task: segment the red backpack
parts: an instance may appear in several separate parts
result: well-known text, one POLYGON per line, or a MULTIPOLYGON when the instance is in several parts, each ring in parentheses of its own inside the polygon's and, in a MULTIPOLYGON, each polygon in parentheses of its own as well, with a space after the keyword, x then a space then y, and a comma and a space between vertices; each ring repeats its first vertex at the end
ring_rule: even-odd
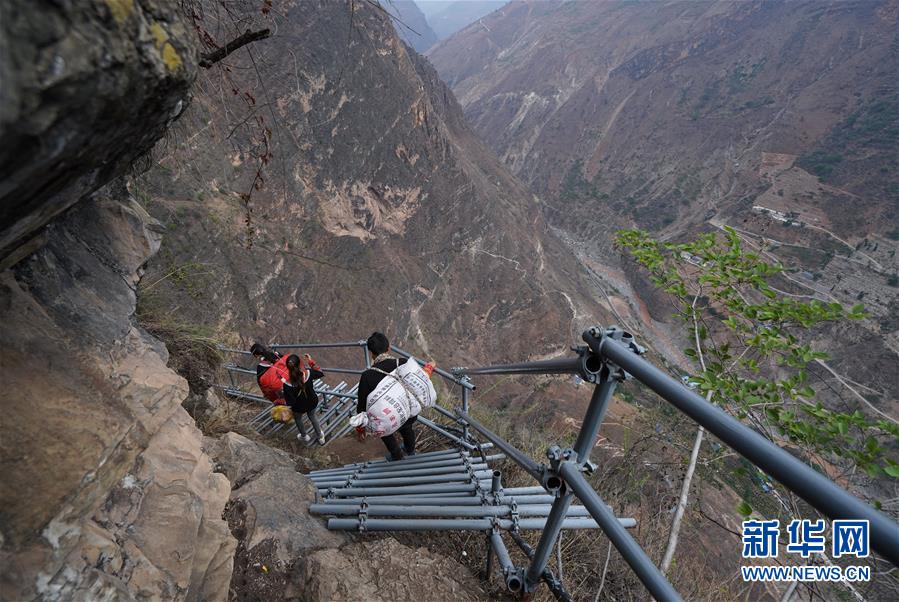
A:
POLYGON ((283 384, 282 379, 289 380, 289 373, 286 366, 287 354, 278 359, 259 379, 259 384, 263 394, 267 399, 277 404, 285 404, 283 397, 283 384))

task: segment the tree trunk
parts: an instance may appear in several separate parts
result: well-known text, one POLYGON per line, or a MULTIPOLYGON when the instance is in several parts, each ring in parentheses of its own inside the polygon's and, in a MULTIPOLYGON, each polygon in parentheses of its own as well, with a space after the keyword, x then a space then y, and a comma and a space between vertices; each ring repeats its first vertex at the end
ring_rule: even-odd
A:
MULTIPOLYGON (((686 507, 688 503, 691 484, 697 463, 699 454, 705 431, 703 427, 698 427, 689 462, 683 482, 680 496, 672 523, 666 550, 660 568, 662 573, 666 574, 669 568, 678 544, 679 532, 686 507)), ((712 396, 710 392, 707 397, 712 396)))

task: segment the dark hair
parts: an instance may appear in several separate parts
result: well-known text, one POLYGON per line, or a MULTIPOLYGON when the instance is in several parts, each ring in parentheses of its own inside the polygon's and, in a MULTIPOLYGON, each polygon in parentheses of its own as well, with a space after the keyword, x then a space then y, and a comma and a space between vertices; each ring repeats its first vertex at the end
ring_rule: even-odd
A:
POLYGON ((376 331, 369 336, 366 342, 368 350, 373 354, 377 356, 388 351, 389 347, 389 340, 384 334, 376 331))
POLYGON ((291 384, 298 385, 302 383, 302 373, 300 357, 295 354, 291 354, 286 361, 286 366, 288 371, 291 384))
POLYGON ((279 358, 277 354, 265 346, 257 342, 254 342, 250 349, 250 353, 254 356, 262 356, 266 360, 270 362, 276 362, 279 358))

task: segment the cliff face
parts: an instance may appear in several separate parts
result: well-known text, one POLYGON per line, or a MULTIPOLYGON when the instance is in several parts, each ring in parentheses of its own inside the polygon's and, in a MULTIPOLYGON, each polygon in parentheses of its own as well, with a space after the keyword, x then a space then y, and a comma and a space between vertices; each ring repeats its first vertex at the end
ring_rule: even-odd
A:
MULTIPOLYGON (((377 327, 448 358, 525 354, 567 341, 579 294, 561 248, 548 233, 533 200, 464 127, 461 110, 427 64, 408 54, 382 13, 363 5, 352 21, 342 3, 292 3, 279 45, 260 46, 261 105, 274 118, 257 129, 234 128, 235 105, 215 105, 215 79, 203 78, 188 122, 168 142, 159 167, 127 190, 117 175, 163 134, 184 103, 196 69, 196 49, 172 2, 108 0, 77 8, 63 2, 38 13, 33 3, 4 4, 0 60, 4 82, 0 164, 3 184, 5 264, 0 276, 0 366, 7 395, 0 431, 0 599, 226 599, 231 585, 244 596, 371 599, 382 567, 376 563, 341 584, 324 566, 355 567, 377 553, 388 557, 397 580, 377 590, 408 598, 416 590, 475 599, 484 595, 468 577, 448 578, 464 569, 450 561, 393 543, 351 544, 306 516, 310 489, 287 457, 243 440, 204 441, 182 406, 188 383, 167 367, 168 352, 134 321, 137 290, 149 259, 152 273, 141 300, 152 305, 156 291, 183 320, 227 325, 243 335, 319 338, 355 336, 377 327), (253 192, 248 211, 238 195, 251 185, 255 170, 235 169, 260 157, 260 136, 271 144, 266 186, 253 192), (439 567, 438 579, 415 573, 418 560, 439 567), (265 559, 273 569, 268 580, 253 559, 265 559), (515 333, 511 343, 497 335, 503 329, 515 333), (166 220, 154 221, 141 204, 166 220)), ((235 55, 232 72, 240 88, 248 62, 235 55)), ((256 106, 252 95, 233 95, 238 107, 256 106)))
POLYGON ((244 101, 211 79, 201 79, 194 102, 175 141, 158 151, 158 165, 132 187, 170 231, 147 279, 160 282, 142 296, 142 307, 162 313, 177 307, 177 314, 247 338, 319 340, 357 338, 379 328, 423 353, 434 354, 446 365, 468 363, 491 356, 508 360, 560 350, 584 321, 597 319, 573 258, 548 230, 536 200, 466 128, 460 107, 427 62, 406 50, 382 12, 361 4, 352 16, 341 3, 298 2, 292 5, 274 38, 252 49, 254 60, 234 54, 230 76, 238 90, 251 92, 261 110, 248 111, 244 101), (247 115, 261 114, 271 134, 266 143, 271 154, 264 167, 265 187, 252 191, 249 218, 239 195, 248 191, 258 162, 253 158, 265 130, 238 127, 247 115))
POLYGON ((2 533, 2 598, 16 600, 40 596, 45 599, 152 598, 225 599, 235 544, 221 516, 230 490, 227 479, 214 473, 209 457, 201 450, 202 437, 181 404, 187 393, 186 381, 166 367, 168 355, 163 345, 132 324, 139 268, 159 246, 158 225, 122 190, 106 189, 48 227, 48 242, 43 248, 1 276, 0 334, 4 343, 0 358, 7 397, 0 433, 0 464, 5 482, 0 494, 2 533))
POLYGON ((0 273, 0 369, 5 395, 0 433, 0 595, 4 600, 45 599, 226 599, 235 544, 221 515, 231 489, 201 449, 202 437, 180 404, 188 392, 185 381, 167 367, 167 349, 133 323, 137 283, 144 263, 160 245, 160 226, 135 202, 120 183, 97 191, 158 139, 184 99, 195 74, 195 49, 173 1, 109 1, 84 6, 6 2, 0 11, 0 193, 4 266, 17 265, 0 273), (47 226, 50 220, 79 201, 83 202, 47 226), (21 243, 42 229, 34 244, 21 243))
POLYGON ((230 599, 239 601, 284 600, 308 602, 398 600, 414 600, 424 597, 429 600, 488 600, 477 579, 459 562, 433 553, 424 547, 408 547, 389 537, 372 540, 366 537, 356 538, 352 534, 327 530, 323 519, 308 513, 308 508, 317 498, 316 489, 310 480, 298 471, 307 469, 302 460, 230 432, 217 440, 207 439, 207 448, 221 470, 234 483, 226 515, 231 530, 240 540, 236 554, 230 599))
POLYGON ((22 247, 43 225, 127 168, 133 160, 147 152, 187 103, 187 93, 196 73, 196 52, 192 34, 181 18, 175 0, 102 0, 86 6, 66 3, 38 9, 31 0, 12 0, 0 8, 0 140, 0 260, 19 250, 17 254, 0 264, 4 269, 36 247, 22 247))

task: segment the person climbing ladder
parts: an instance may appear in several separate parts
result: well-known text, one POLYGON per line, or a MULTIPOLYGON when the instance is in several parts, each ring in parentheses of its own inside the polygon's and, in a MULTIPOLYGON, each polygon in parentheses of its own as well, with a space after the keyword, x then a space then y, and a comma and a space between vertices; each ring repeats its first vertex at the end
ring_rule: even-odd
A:
MULTIPOLYGON (((372 359, 372 366, 362 373, 357 391, 357 415, 368 411, 368 398, 376 389, 381 381, 398 368, 406 363, 407 359, 398 359, 389 355, 390 347, 389 341, 383 333, 375 332, 366 341, 367 348, 372 359)), ((397 430, 403 440, 402 449, 397 441, 394 432, 380 438, 389 452, 386 456, 387 461, 401 460, 405 455, 415 455, 416 435, 413 426, 417 420, 417 415, 411 415, 397 430)), ((434 364, 428 364, 423 370, 429 377, 434 364)))
POLYGON ((288 378, 283 380, 283 396, 293 413, 295 423, 299 432, 297 438, 307 442, 311 440, 301 419, 301 415, 305 413, 318 436, 318 443, 324 446, 325 436, 316 416, 316 409, 320 400, 312 382, 325 376, 319 368, 316 361, 307 353, 302 359, 296 355, 287 356, 286 363, 288 378))

